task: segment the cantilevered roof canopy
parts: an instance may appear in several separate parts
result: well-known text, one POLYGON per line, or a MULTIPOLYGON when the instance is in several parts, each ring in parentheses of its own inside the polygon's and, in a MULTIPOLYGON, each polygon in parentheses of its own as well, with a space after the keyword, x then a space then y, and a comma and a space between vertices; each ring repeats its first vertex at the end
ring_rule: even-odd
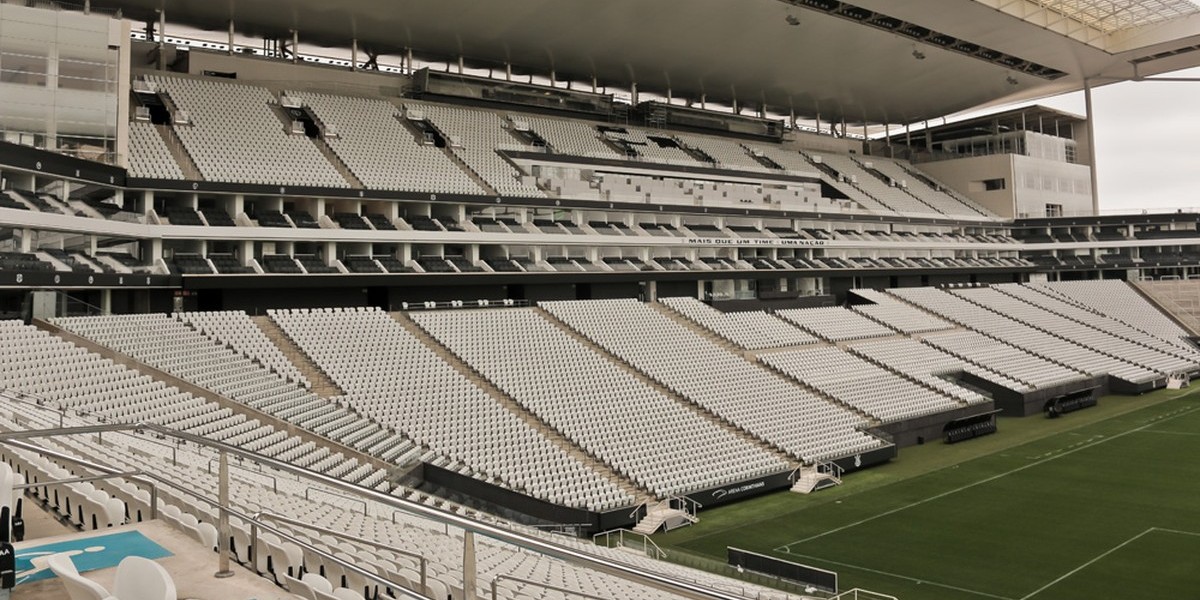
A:
POLYGON ((294 29, 303 43, 347 48, 355 38, 361 47, 388 54, 410 49, 419 56, 482 66, 512 65, 515 70, 586 81, 653 92, 744 106, 850 123, 909 123, 975 109, 1082 89, 1086 78, 1097 85, 1200 65, 1200 12, 1191 0, 861 0, 850 3, 822 0, 239 0, 92 0, 93 7, 120 8, 127 17, 153 21, 162 9, 168 22, 215 30, 226 30, 230 19, 242 34, 289 39, 294 29))

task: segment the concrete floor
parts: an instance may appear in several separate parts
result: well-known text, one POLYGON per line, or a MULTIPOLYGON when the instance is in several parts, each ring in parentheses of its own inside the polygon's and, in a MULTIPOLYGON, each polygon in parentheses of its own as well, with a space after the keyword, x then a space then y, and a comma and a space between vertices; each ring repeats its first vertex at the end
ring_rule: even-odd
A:
MULTIPOLYGON (((205 548, 191 538, 160 521, 151 521, 114 528, 88 532, 72 532, 38 507, 26 507, 27 533, 25 541, 14 545, 17 550, 65 540, 99 536, 122 531, 136 530, 171 552, 173 556, 158 560, 174 579, 179 600, 296 600, 294 596, 265 579, 252 573, 235 562, 230 562, 234 577, 219 579, 213 576, 218 568, 218 554, 205 548)), ((68 600, 65 590, 56 578, 21 585, 11 591, 13 600, 68 600)), ((88 572, 83 575, 110 590, 114 583, 116 567, 88 572)))

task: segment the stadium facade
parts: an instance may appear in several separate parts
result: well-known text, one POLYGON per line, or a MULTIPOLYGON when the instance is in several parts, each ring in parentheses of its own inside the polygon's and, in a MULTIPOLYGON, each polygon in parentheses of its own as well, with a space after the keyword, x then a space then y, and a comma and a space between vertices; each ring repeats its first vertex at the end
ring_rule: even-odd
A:
MULTIPOLYGON (((210 438, 403 500, 591 533, 636 526, 648 532, 696 521, 697 510, 788 487, 809 492, 931 440, 960 441, 996 432, 996 415, 1058 414, 1091 406, 1105 393, 1136 394, 1188 381, 1200 368, 1187 316, 1168 290, 1125 282, 1189 280, 1200 267, 1200 215, 1181 212, 1103 216, 1098 208, 1091 119, 1035 105, 957 120, 953 114, 1085 90, 1166 73, 1198 63, 1200 7, 1181 0, 1140 0, 1108 14, 1096 2, 962 2, 951 12, 936 2, 829 1, 661 2, 646 17, 644 3, 511 2, 380 5, 374 1, 205 4, 129 1, 72 6, 0 3, 0 308, 7 320, 6 431, 52 425, 33 405, 124 423, 146 422, 210 438)), ((427 579, 425 560, 389 574, 420 595, 471 597, 476 581, 464 571, 427 579)), ((292 517, 315 510, 307 492, 288 491, 292 517)), ((355 519, 342 505, 334 516, 365 531, 389 526, 355 519)), ((57 449, 95 457, 104 446, 67 445, 57 449)), ((132 489, 108 489, 131 507, 143 501, 132 489)), ((11 451, 4 456, 30 473, 39 463, 11 451)), ((587 595, 614 583, 590 583, 567 591, 587 595)), ((449 542, 426 531, 418 543, 434 547, 449 542)), ((253 563, 235 531, 234 557, 253 563)), ((364 584, 348 571, 339 582, 362 591, 364 584)))

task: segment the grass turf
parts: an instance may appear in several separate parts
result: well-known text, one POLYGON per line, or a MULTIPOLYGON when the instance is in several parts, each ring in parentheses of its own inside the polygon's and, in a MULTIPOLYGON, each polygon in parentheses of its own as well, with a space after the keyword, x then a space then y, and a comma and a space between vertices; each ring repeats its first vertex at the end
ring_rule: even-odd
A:
POLYGON ((892 463, 849 476, 843 486, 808 496, 782 492, 701 513, 701 524, 654 537, 656 541, 682 563, 693 557, 724 561, 727 545, 837 571, 842 589, 862 587, 908 599, 981 599, 1023 600, 1049 598, 1152 597, 1200 594, 1200 571, 1192 567, 1200 551, 1200 414, 1200 388, 1193 393, 1164 390, 1136 398, 1107 397, 1099 407, 1052 420, 1035 417, 1002 420, 1000 434, 954 446, 936 444, 904 449, 892 463))

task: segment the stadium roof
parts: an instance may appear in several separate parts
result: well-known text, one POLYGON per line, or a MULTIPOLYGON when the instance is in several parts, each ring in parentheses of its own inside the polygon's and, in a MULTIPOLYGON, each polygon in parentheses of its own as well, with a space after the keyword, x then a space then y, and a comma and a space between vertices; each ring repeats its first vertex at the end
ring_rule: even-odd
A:
POLYGON ((728 104, 735 100, 746 107, 852 123, 912 123, 969 110, 1029 100, 1081 89, 1086 79, 1098 85, 1200 65, 1200 7, 1190 0, 856 0, 853 4, 834 0, 516 0, 339 0, 92 0, 93 7, 121 8, 126 16, 150 21, 161 8, 169 22, 219 31, 232 19, 238 32, 249 35, 289 39, 294 28, 303 43, 345 48, 356 38, 360 46, 386 54, 411 49, 420 57, 486 68, 511 64, 515 72, 555 74, 559 80, 589 81, 594 77, 601 85, 626 88, 635 81, 639 90, 728 104))

